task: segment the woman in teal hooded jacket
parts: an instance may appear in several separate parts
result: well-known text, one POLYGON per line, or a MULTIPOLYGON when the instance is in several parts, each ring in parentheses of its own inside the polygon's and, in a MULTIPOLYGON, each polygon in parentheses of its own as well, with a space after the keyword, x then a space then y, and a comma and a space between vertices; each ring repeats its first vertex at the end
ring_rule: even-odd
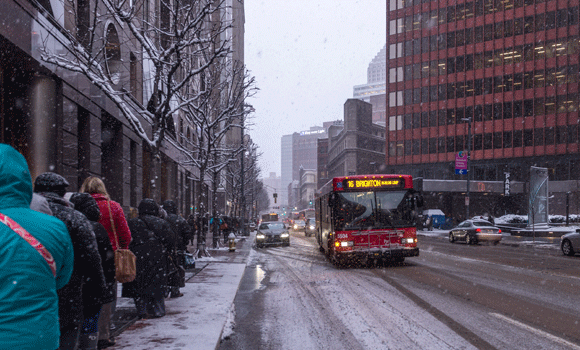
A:
POLYGON ((48 263, 38 251, 5 224, 0 223, 0 349, 57 349, 59 344, 58 300, 57 291, 69 282, 73 267, 73 247, 66 227, 60 220, 45 214, 34 211, 29 208, 32 197, 32 185, 31 176, 25 158, 12 147, 4 144, 0 144, 0 212, 15 221, 39 241, 51 254, 56 264, 56 275, 54 275, 48 263))

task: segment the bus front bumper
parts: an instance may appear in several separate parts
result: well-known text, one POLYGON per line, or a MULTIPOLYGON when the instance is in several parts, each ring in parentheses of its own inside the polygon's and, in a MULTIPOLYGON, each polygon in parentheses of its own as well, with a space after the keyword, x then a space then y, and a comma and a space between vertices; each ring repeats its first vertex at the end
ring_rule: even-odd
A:
POLYGON ((419 256, 419 247, 405 247, 407 248, 385 249, 372 249, 359 250, 341 251, 337 251, 338 255, 346 258, 365 259, 371 258, 380 259, 392 259, 419 256))

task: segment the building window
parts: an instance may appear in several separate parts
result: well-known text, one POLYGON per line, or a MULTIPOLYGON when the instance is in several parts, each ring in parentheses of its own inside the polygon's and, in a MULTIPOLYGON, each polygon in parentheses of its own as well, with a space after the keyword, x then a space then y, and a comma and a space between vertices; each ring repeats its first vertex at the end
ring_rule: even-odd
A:
POLYGON ((502 144, 503 134, 502 132, 495 132, 497 133, 493 133, 493 147, 494 149, 498 149, 502 148, 502 144))
POLYGON ((446 148, 447 146, 447 152, 454 152, 455 148, 455 137, 451 136, 449 137, 447 137, 447 143, 446 148))
POLYGON ((535 129, 534 130, 534 146, 540 146, 544 145, 544 129, 542 128, 537 128, 535 129))
POLYGON ((568 143, 576 143, 578 139, 578 125, 569 125, 567 126, 568 136, 568 143))
POLYGON ((504 131, 503 134, 503 148, 511 148, 512 146, 512 132, 510 131, 504 131))
POLYGON ((472 140, 473 144, 472 146, 473 150, 482 150, 482 145, 483 135, 481 134, 477 134, 473 136, 472 140))
POLYGON ((440 153, 445 153, 446 139, 445 137, 440 137, 437 139, 438 144, 438 148, 437 152, 440 153))
POLYGON ((455 150, 458 151, 464 150, 466 149, 465 145, 464 140, 465 139, 463 135, 457 135, 459 136, 455 136, 455 150))
POLYGON ((533 129, 525 129, 524 131, 523 138, 523 142, 524 146, 533 146, 534 142, 533 133, 533 129))
POLYGON ((554 127, 549 127, 544 129, 544 143, 547 145, 552 145, 556 142, 555 141, 554 127))
POLYGON ((513 147, 521 147, 522 145, 523 136, 522 134, 522 130, 514 130, 513 133, 513 147))
POLYGON ((116 30, 113 24, 108 24, 106 31, 106 41, 107 39, 105 50, 105 62, 107 71, 109 78, 113 84, 118 84, 120 80, 121 70, 121 56, 120 43, 118 35, 116 30))
POLYGON ((484 136, 483 141, 484 145, 484 149, 492 149, 493 145, 493 134, 489 133, 485 133, 484 136))
POLYGON ((565 126, 558 126, 557 125, 556 130, 555 140, 557 144, 562 144, 566 143, 567 139, 567 127, 565 126))
POLYGON ((415 155, 420 155, 421 153, 421 141, 418 139, 416 139, 412 141, 412 154, 415 155))
POLYGON ((429 153, 432 154, 437 153, 437 138, 430 138, 429 141, 429 153))

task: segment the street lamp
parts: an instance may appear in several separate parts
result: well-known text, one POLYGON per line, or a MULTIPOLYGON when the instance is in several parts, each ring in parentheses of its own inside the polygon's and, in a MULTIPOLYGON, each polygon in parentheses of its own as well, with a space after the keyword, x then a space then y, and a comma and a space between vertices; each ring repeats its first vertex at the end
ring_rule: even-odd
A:
POLYGON ((471 175, 470 168, 470 163, 471 141, 471 124, 472 120, 470 116, 469 118, 464 118, 460 119, 463 121, 467 121, 468 125, 468 132, 467 155, 467 178, 466 185, 467 185, 465 205, 466 205, 466 220, 469 219, 470 215, 470 179, 471 175))

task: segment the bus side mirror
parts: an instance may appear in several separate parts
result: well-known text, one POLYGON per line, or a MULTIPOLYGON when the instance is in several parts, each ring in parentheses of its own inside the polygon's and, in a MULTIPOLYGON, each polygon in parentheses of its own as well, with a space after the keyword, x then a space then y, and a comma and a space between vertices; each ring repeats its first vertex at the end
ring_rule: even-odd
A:
POLYGON ((424 203, 424 200, 422 195, 418 195, 416 198, 416 204, 418 208, 423 207, 424 203))

